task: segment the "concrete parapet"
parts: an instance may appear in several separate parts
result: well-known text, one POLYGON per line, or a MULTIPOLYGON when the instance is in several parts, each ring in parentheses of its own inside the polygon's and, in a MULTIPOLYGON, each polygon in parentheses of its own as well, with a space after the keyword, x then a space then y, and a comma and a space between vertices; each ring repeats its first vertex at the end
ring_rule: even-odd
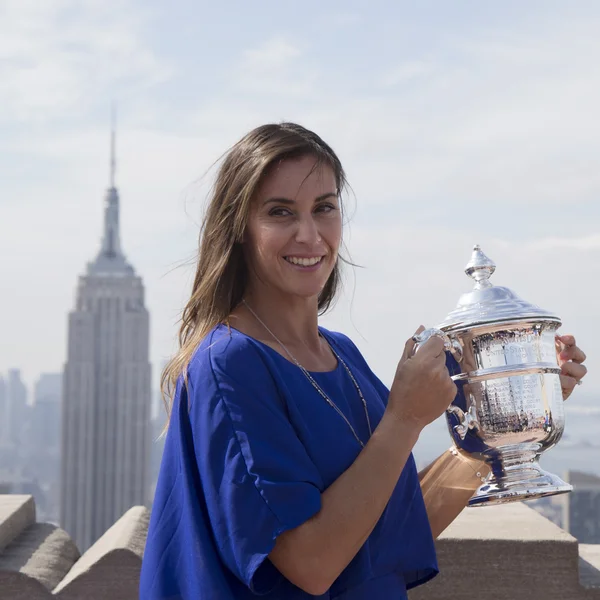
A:
POLYGON ((35 523, 36 517, 35 504, 32 496, 24 495, 0 495, 0 553, 27 527, 35 523))
POLYGON ((35 506, 32 496, 0 496, 0 600, 132 600, 138 598, 139 576, 149 521, 149 512, 144 506, 133 507, 118 520, 82 557, 73 541, 65 531, 51 524, 35 522, 35 506))
POLYGON ((30 579, 18 572, 12 572, 8 571, 0 574, 0 598, 3 600, 54 600, 52 594, 42 585, 37 581, 30 579))
POLYGON ((52 598, 50 592, 65 576, 79 557, 79 552, 70 537, 61 529, 53 525, 35 522, 35 505, 32 496, 6 496, 0 496, 0 599, 31 600, 52 598))
POLYGON ((587 588, 598 590, 598 596, 600 599, 600 545, 584 544, 579 545, 579 553, 580 559, 579 564, 579 568, 581 583, 587 588))
POLYGON ((6 548, 0 557, 0 584, 5 573, 19 573, 21 577, 37 581, 48 591, 52 591, 69 572, 79 557, 79 551, 72 540, 65 531, 53 525, 44 523, 35 523, 28 527, 6 548))
POLYGON ((515 503, 499 506, 465 509, 437 541, 440 575, 429 584, 409 592, 410 600, 479 600, 484 597, 500 600, 600 600, 600 596, 579 575, 579 553, 577 540, 524 504, 515 503))
POLYGON ((103 535, 79 560, 54 590, 54 595, 62 600, 99 600, 103 599, 118 600, 130 600, 136 598, 138 593, 140 571, 149 521, 149 512, 145 507, 138 506, 132 508, 103 535))
MULTIPOLYGON (((430 583, 409 592, 410 600, 479 600, 483 597, 494 600, 600 600, 600 545, 579 545, 577 540, 524 504, 508 504, 497 507, 466 509, 436 542, 441 574, 430 583)), ((29 496, 0 496, 0 600, 137 600, 140 570, 150 513, 145 507, 132 507, 82 557, 66 532, 52 525, 35 522, 35 505, 29 496)))

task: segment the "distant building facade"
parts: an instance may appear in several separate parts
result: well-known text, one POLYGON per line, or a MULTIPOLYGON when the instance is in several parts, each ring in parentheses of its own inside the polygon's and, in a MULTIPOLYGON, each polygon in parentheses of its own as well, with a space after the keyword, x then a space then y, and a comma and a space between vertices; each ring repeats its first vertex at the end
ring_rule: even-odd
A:
POLYGON ((35 495, 39 518, 55 524, 59 524, 61 424, 62 373, 44 373, 39 376, 34 388, 34 403, 31 411, 28 450, 28 455, 24 465, 28 474, 39 486, 40 492, 35 495), (44 493, 41 499, 39 493, 44 493))
POLYGON ((27 403, 27 389, 22 379, 20 369, 10 369, 8 372, 8 377, 6 385, 7 415, 6 421, 7 425, 6 435, 9 445, 18 445, 23 438, 28 421, 28 415, 29 407, 27 403))
POLYGON ((63 380, 60 524, 75 539, 80 550, 84 551, 132 506, 145 504, 147 498, 150 445, 151 371, 149 360, 149 315, 145 305, 143 282, 126 259, 121 249, 119 231, 119 194, 115 186, 114 129, 111 138, 111 183, 105 198, 104 231, 100 251, 95 260, 88 264, 87 272, 79 278, 75 309, 69 314, 68 331, 68 351, 63 380))
POLYGON ((60 448, 61 413, 62 379, 62 373, 45 373, 40 375, 35 385, 34 398, 31 420, 31 426, 32 442, 44 451, 59 454, 60 448))
POLYGON ((2 375, 0 375, 0 448, 8 444, 8 397, 6 381, 2 375))
POLYGON ((600 477, 592 474, 575 471, 568 471, 566 479, 574 488, 573 492, 563 495, 563 525, 565 530, 575 537, 581 544, 600 544, 600 477))

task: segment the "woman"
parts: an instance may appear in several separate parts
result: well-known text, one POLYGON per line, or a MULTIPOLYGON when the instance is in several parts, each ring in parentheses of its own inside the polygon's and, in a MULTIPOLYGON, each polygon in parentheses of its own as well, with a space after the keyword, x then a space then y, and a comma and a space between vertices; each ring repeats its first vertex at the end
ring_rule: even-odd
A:
MULTIPOLYGON (((342 226, 341 196, 346 178, 336 154, 317 135, 295 124, 264 125, 249 133, 231 149, 220 168, 203 229, 193 294, 183 313, 179 352, 167 368, 163 380, 174 390, 167 436, 142 568, 140 596, 143 600, 174 598, 223 600, 254 598, 301 599, 315 596, 342 600, 406 598, 406 590, 429 580, 438 572, 433 540, 457 515, 480 483, 477 473, 485 468, 448 452, 418 476, 411 451, 423 428, 443 413, 457 392, 446 368, 442 342, 434 337, 412 358, 413 341, 407 341, 390 391, 380 382, 349 338, 318 326, 318 317, 334 300, 340 277, 342 226)), ((571 339, 566 339, 566 391, 585 374, 584 357, 571 339)))

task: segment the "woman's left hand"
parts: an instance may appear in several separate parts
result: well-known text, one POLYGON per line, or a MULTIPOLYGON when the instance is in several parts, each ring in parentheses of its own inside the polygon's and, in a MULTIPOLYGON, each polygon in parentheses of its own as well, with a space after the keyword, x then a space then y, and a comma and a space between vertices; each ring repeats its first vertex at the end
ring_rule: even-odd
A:
POLYGON ((572 393, 576 385, 581 384, 583 377, 587 374, 587 369, 582 363, 586 360, 586 355, 581 349, 577 347, 575 338, 571 335, 556 336, 556 347, 559 366, 561 367, 561 376, 560 376, 563 399, 566 400, 572 393))

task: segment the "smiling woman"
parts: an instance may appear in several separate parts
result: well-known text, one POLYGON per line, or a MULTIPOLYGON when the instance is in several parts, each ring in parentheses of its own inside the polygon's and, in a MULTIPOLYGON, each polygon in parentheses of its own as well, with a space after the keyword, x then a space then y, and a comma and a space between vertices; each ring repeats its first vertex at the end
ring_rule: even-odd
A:
POLYGON ((407 341, 390 391, 379 381, 349 337, 320 327, 317 319, 334 301, 340 277, 344 172, 335 152, 317 135, 298 125, 287 123, 255 128, 231 149, 222 163, 202 231, 196 276, 180 330, 180 349, 163 374, 169 422, 141 574, 140 599, 174 598, 246 599, 261 595, 282 600, 318 597, 345 600, 406 598, 406 590, 425 582, 438 573, 430 521, 436 534, 458 514, 478 482, 472 467, 449 455, 426 471, 428 495, 437 498, 432 481, 451 470, 458 492, 428 516, 412 451, 422 428, 443 413, 457 392, 446 367, 442 341, 433 337, 411 358, 414 341, 407 341))

